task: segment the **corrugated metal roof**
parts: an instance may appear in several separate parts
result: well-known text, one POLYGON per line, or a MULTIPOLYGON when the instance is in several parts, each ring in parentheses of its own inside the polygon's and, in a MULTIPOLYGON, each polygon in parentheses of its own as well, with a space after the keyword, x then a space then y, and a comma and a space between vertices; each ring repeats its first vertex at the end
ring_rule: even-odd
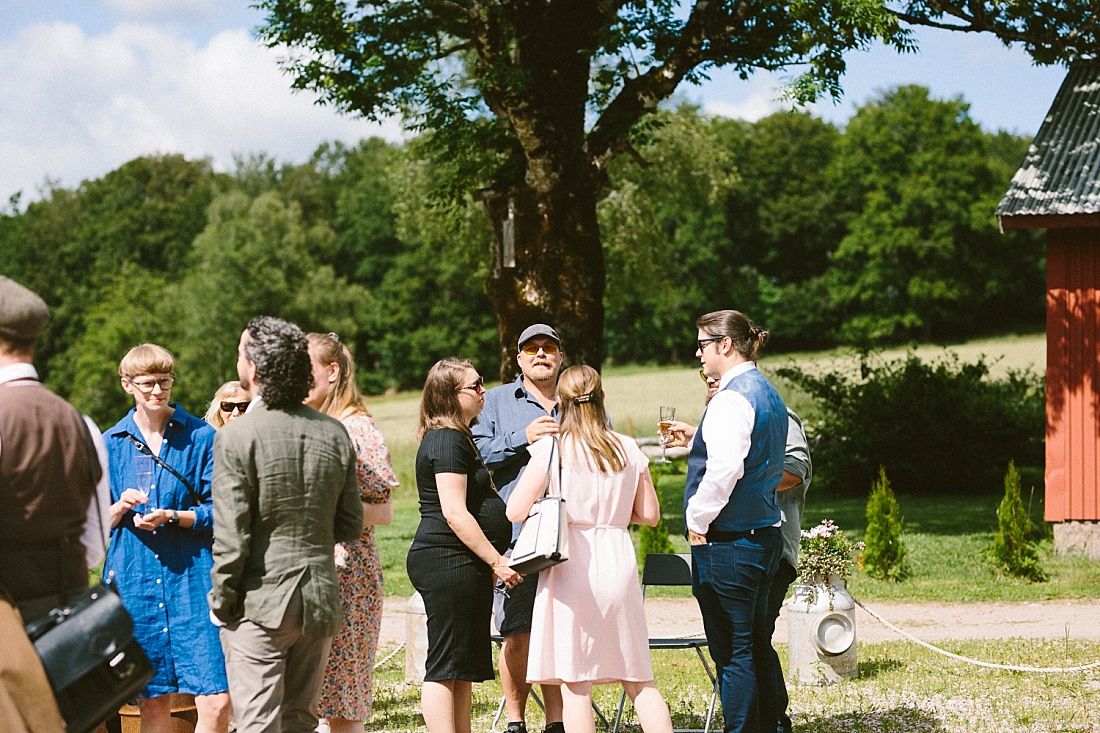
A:
POLYGON ((1030 148, 1021 167, 1016 173, 996 212, 1000 216, 1091 214, 1100 212, 1100 61, 1081 61, 1073 64, 1030 148))

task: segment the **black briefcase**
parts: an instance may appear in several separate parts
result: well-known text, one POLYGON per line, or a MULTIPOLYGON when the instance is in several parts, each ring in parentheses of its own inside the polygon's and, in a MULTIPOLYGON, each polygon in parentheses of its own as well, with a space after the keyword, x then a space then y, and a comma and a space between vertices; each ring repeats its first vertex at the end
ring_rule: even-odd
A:
POLYGON ((69 733, 89 733, 123 705, 137 696, 153 676, 153 668, 147 656, 134 639, 132 619, 115 592, 100 583, 26 626, 26 630, 43 664, 69 733))

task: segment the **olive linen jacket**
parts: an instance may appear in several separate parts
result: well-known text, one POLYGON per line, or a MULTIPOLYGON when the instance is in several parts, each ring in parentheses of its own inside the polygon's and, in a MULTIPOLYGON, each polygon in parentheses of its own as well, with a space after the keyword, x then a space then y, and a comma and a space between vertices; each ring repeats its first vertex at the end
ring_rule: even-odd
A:
POLYGON ((211 611, 220 621, 231 624, 245 618, 265 628, 279 627, 294 589, 301 588, 304 609, 303 634, 314 636, 333 636, 342 616, 333 552, 335 543, 358 539, 363 529, 363 513, 356 473, 354 448, 342 423, 304 405, 286 409, 271 409, 260 400, 248 413, 220 428, 215 439, 213 483, 214 531, 212 586, 209 596, 211 611))

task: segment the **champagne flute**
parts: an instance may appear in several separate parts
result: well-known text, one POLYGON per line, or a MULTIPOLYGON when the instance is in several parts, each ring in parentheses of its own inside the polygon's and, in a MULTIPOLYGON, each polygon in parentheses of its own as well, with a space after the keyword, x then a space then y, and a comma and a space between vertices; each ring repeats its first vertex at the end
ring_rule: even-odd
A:
POLYGON ((671 438, 669 429, 676 416, 676 408, 672 406, 660 406, 659 411, 660 422, 659 423, 659 438, 662 450, 661 458, 656 460, 655 463, 667 464, 672 462, 666 457, 666 446, 671 438))
MULTIPOLYGON (((152 458, 146 455, 140 455, 135 458, 134 463, 136 482, 136 490, 147 498, 153 486, 153 462, 152 458)), ((147 503, 138 513, 146 514, 150 508, 147 503)))

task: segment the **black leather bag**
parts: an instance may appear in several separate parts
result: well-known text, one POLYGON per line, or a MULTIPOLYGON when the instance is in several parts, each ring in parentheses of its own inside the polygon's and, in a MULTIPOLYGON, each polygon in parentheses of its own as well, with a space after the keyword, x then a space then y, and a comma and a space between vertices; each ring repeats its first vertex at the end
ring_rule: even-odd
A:
POLYGON ((89 733, 123 705, 137 696, 153 676, 153 668, 147 656, 134 639, 132 619, 115 592, 100 584, 73 598, 66 604, 27 625, 27 632, 43 664, 69 733, 89 733))

